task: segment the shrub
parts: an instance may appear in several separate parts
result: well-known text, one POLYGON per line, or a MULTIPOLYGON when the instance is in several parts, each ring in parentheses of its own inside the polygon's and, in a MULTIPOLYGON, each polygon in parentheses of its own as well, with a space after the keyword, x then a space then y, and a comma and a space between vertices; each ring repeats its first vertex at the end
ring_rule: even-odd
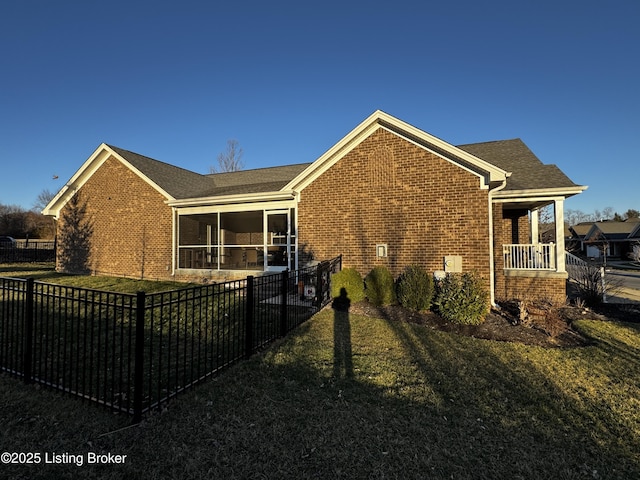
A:
POLYGON ((588 263, 583 266, 575 268, 571 277, 574 281, 579 293, 580 297, 585 301, 586 305, 591 307, 600 305, 604 300, 605 294, 609 296, 614 296, 619 293, 621 284, 618 278, 605 274, 604 270, 598 265, 588 263))
POLYGON ((400 304, 406 308, 418 311, 429 309, 433 298, 434 288, 433 277, 425 270, 418 266, 408 266, 398 280, 397 287, 397 297, 400 304))
POLYGON ((348 298, 353 302, 358 302, 364 300, 365 297, 363 280, 358 271, 352 268, 346 268, 331 276, 331 294, 332 298, 336 298, 340 296, 341 288, 345 288, 348 298))
POLYGON ((372 269, 365 278, 365 295, 372 304, 379 306, 392 304, 396 303, 395 284, 393 277, 387 267, 381 266, 372 269))
POLYGON ((471 273, 449 274, 437 283, 437 291, 435 304, 439 313, 445 320, 460 324, 477 325, 483 323, 490 309, 489 294, 483 281, 478 275, 471 273))

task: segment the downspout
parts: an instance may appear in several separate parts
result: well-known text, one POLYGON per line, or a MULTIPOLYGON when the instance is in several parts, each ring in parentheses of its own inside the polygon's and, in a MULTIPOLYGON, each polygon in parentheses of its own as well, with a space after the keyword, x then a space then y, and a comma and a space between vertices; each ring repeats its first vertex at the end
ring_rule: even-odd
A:
POLYGON ((171 255, 171 276, 175 278, 176 268, 177 246, 177 237, 176 233, 177 229, 177 211, 176 207, 172 207, 172 237, 171 244, 172 242, 171 255))
POLYGON ((492 307, 497 307, 495 300, 495 274, 494 251, 494 230, 493 225, 494 221, 493 216, 493 194, 501 190, 506 187, 507 182, 506 177, 499 186, 493 189, 490 189, 488 193, 489 229, 490 276, 490 302, 492 307))

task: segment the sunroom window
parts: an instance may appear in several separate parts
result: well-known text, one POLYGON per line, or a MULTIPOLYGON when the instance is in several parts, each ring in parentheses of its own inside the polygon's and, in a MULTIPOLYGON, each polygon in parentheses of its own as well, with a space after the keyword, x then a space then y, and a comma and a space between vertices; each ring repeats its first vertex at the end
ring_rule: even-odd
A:
POLYGON ((178 230, 178 268, 185 269, 263 270, 282 270, 286 268, 292 268, 295 261, 295 231, 293 227, 295 217, 293 208, 282 210, 259 210, 236 212, 220 212, 204 214, 189 214, 179 215, 178 230))

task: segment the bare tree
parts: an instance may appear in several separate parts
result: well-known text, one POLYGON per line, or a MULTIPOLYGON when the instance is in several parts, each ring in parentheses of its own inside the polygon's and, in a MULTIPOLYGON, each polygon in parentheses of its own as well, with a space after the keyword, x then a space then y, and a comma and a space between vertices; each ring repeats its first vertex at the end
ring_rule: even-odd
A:
POLYGON ((212 166, 210 168, 210 173, 232 172, 241 170, 244 166, 242 159, 243 151, 236 139, 229 139, 227 142, 227 150, 219 154, 217 159, 218 161, 218 167, 212 166))
POLYGON ((53 193, 47 189, 43 189, 37 197, 33 205, 33 209, 39 212, 43 210, 55 196, 55 193, 53 193))
POLYGON ((614 212, 613 208, 609 206, 610 207, 605 207, 602 212, 603 219, 608 220, 612 220, 614 216, 614 212))

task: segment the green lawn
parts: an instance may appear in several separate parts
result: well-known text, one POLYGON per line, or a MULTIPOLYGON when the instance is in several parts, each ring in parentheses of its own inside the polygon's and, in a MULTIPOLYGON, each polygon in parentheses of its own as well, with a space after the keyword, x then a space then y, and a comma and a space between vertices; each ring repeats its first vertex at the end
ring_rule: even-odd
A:
POLYGON ((52 263, 29 263, 25 264, 16 263, 12 264, 0 264, 0 277, 27 278, 33 278, 37 281, 53 283, 74 287, 94 289, 122 293, 135 293, 140 290, 149 293, 160 292, 188 287, 190 284, 179 282, 147 280, 138 280, 120 277, 81 275, 73 275, 57 273, 52 263))
POLYGON ((88 451, 127 455, 123 465, 0 465, 0 478, 148 478, 279 479, 334 478, 413 479, 628 479, 640 477, 640 324, 617 324, 585 320, 577 323, 581 331, 595 340, 591 347, 572 349, 549 349, 481 340, 435 331, 425 327, 354 315, 336 319, 332 310, 324 310, 280 343, 171 403, 164 411, 147 417, 140 426, 128 427, 129 419, 0 374, 0 451, 74 454, 86 457, 88 451))

